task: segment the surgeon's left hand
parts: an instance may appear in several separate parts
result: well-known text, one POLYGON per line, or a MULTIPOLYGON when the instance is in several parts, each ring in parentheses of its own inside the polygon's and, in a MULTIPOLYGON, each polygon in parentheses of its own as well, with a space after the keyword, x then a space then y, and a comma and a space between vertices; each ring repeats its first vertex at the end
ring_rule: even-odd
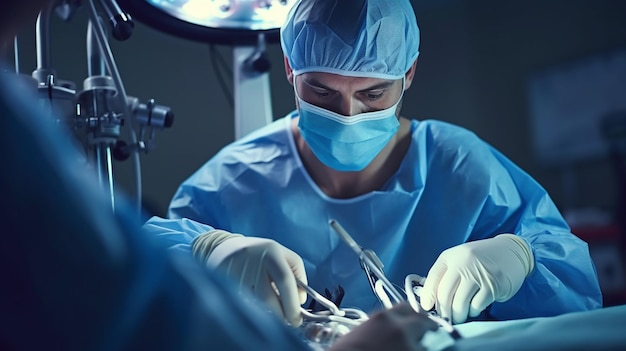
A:
POLYGON ((435 307, 440 315, 451 319, 452 323, 463 323, 469 316, 476 317, 488 306, 495 301, 500 302, 507 301, 517 293, 526 277, 532 270, 534 266, 534 257, 528 244, 522 239, 512 234, 502 234, 495 237, 466 243, 444 250, 430 270, 419 294, 421 306, 428 311, 435 307))

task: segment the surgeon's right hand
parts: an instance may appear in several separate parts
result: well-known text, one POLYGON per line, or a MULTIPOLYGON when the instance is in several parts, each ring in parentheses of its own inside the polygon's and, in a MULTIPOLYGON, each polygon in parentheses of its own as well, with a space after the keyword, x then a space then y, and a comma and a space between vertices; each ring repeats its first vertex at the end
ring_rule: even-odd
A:
POLYGON ((299 326, 302 322, 300 307, 306 300, 306 292, 297 286, 296 278, 307 284, 307 279, 302 259, 295 253, 271 239, 244 236, 239 234, 234 234, 219 230, 215 230, 201 235, 194 240, 193 249, 194 256, 198 257, 209 266, 214 267, 224 272, 234 280, 240 288, 248 288, 269 306, 271 310, 283 317, 293 326, 299 326))

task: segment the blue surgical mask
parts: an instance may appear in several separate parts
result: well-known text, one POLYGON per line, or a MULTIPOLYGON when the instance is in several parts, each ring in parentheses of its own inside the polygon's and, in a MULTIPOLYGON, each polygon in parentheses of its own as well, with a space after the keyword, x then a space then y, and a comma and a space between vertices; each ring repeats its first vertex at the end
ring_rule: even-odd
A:
POLYGON ((398 130, 399 126, 396 110, 401 98, 392 106, 386 109, 372 112, 361 113, 353 116, 345 116, 311 104, 301 99, 296 90, 296 94, 299 104, 299 119, 298 126, 304 139, 318 159, 329 167, 339 171, 361 171, 376 157, 398 130))

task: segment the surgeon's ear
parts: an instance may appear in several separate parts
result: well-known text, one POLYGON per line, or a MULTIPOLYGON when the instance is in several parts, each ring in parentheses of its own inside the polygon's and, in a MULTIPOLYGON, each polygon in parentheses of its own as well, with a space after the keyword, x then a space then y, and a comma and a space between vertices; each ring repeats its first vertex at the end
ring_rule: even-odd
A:
POLYGON ((407 90, 411 85, 412 81, 414 77, 415 72, 418 59, 417 61, 417 58, 406 73, 405 76, 405 90, 407 90))
POLYGON ((287 79, 292 86, 294 82, 293 81, 294 76, 293 75, 293 70, 292 70, 288 61, 288 59, 285 55, 284 57, 284 61, 285 71, 287 79))

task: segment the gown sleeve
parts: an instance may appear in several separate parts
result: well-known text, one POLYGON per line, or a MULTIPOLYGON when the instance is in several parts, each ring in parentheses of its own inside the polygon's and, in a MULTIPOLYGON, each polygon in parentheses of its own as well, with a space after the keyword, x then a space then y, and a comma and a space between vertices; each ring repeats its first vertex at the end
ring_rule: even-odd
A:
POLYGON ((197 170, 179 186, 170 203, 168 209, 167 218, 153 217, 144 224, 144 229, 161 239, 164 246, 173 250, 191 252, 191 246, 195 238, 199 235, 214 229, 229 230, 231 218, 236 217, 221 206, 222 201, 219 197, 220 187, 232 185, 239 174, 245 171, 246 165, 232 163, 231 167, 224 166, 224 155, 228 155, 229 146, 227 146, 197 170))
POLYGON ((430 172, 447 174, 446 187, 458 187, 457 191, 449 192, 463 198, 447 199, 451 201, 463 202, 475 219, 469 223, 469 236, 466 241, 478 240, 504 233, 516 234, 528 243, 534 256, 534 268, 527 277, 520 289, 509 301, 493 303, 488 310, 491 317, 500 320, 554 315, 569 312, 602 308, 602 297, 596 271, 586 243, 574 235, 545 189, 529 175, 499 152, 470 132, 453 129, 455 137, 447 140, 445 155, 432 162, 430 172))
POLYGON ((515 188, 510 190, 519 194, 506 195, 506 191, 489 196, 482 211, 498 214, 497 205, 501 196, 520 197, 519 205, 512 208, 502 222, 507 227, 512 228, 512 233, 520 236, 530 245, 534 258, 534 269, 528 276, 519 291, 509 300, 503 303, 494 303, 489 312, 493 317, 506 316, 510 318, 519 318, 529 316, 550 316, 569 312, 598 309, 602 307, 602 296, 594 264, 591 258, 587 243, 573 234, 554 203, 544 189, 528 175, 510 163, 506 158, 494 150, 495 157, 508 169, 515 188))

